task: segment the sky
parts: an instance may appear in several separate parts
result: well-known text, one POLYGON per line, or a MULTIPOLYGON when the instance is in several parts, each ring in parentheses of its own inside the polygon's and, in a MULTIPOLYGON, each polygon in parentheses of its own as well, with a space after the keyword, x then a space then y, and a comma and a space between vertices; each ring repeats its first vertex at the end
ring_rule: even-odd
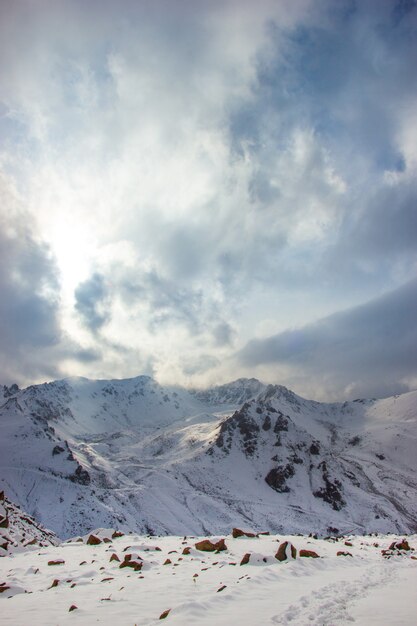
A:
POLYGON ((417 388, 417 3, 411 0, 135 0, 0 0, 0 380, 25 385, 63 377, 118 378, 149 374, 163 384, 206 386, 247 376, 286 386, 307 397, 325 401, 386 396, 417 388))

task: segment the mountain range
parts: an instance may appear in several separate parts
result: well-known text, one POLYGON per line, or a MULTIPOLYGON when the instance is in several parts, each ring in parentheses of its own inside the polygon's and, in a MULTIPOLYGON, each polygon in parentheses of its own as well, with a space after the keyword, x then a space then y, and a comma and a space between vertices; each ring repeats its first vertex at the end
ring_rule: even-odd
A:
POLYGON ((276 533, 345 533, 383 532, 408 533, 417 531, 417 391, 381 400, 358 400, 341 403, 322 403, 304 399, 281 385, 266 385, 255 379, 242 379, 206 390, 193 390, 161 385, 148 376, 120 380, 94 380, 71 378, 20 389, 15 385, 0 387, 0 489, 38 522, 63 538, 85 533, 96 527, 113 527, 144 534, 203 535, 229 532, 235 526, 276 533))

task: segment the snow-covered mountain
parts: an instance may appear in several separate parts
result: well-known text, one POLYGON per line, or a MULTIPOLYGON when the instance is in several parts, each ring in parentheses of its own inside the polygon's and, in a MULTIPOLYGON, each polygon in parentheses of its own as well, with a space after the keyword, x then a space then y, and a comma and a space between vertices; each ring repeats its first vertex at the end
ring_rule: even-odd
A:
POLYGON ((73 378, 20 390, 16 386, 0 388, 0 488, 39 521, 62 537, 83 533, 100 526, 158 534, 202 534, 227 532, 235 525, 276 532, 326 532, 336 528, 343 532, 415 532, 417 528, 417 391, 383 400, 361 400, 332 405, 305 400, 281 386, 265 385, 254 379, 244 379, 205 391, 189 391, 174 387, 162 387, 149 377, 141 377, 125 380, 101 381, 73 378))

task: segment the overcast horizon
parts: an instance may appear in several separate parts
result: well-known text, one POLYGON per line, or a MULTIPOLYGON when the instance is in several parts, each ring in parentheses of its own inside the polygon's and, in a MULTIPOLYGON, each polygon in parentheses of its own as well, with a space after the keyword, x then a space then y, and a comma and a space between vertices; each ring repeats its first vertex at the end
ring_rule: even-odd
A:
POLYGON ((412 0, 298 0, 222 1, 2 0, 0 12, 0 383, 25 385, 70 376, 118 378, 149 374, 161 383, 194 386, 221 384, 240 377, 254 377, 288 387, 317 401, 389 396, 417 388, 417 3, 412 0))

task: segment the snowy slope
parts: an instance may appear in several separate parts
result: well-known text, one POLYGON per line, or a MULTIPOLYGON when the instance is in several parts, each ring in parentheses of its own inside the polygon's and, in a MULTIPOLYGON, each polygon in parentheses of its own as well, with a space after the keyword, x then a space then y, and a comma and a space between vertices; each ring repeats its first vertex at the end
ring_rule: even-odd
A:
POLYGON ((59 542, 56 536, 51 532, 41 526, 30 516, 24 512, 5 496, 4 492, 0 492, 0 557, 9 555, 16 552, 21 551, 30 546, 38 547, 44 547, 58 544, 59 542))
POLYGON ((281 386, 266 386, 251 378, 203 392, 190 392, 177 388, 163 388, 147 376, 121 381, 91 381, 84 379, 68 379, 25 389, 3 388, 3 401, 0 405, 0 487, 39 521, 62 537, 86 532, 95 527, 115 526, 141 533, 164 534, 202 534, 226 532, 233 526, 250 524, 256 529, 277 532, 318 532, 324 534, 335 528, 342 532, 414 532, 417 528, 417 391, 384 400, 327 404, 305 400, 281 386))

